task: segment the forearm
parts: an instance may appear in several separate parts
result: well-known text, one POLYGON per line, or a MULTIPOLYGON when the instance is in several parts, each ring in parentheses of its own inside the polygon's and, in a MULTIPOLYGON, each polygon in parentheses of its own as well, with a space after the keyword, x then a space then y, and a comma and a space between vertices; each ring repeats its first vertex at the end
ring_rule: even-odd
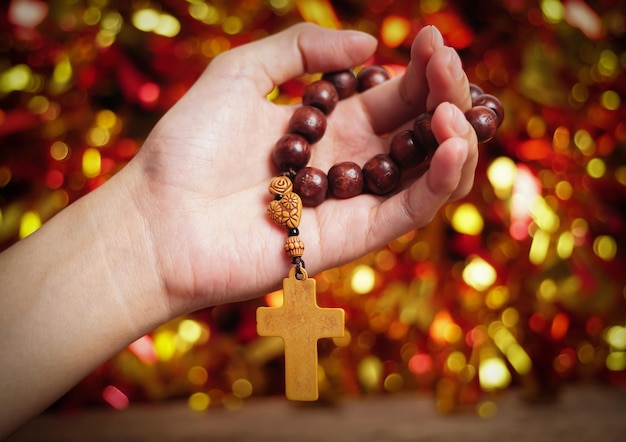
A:
POLYGON ((115 176, 117 187, 106 185, 78 201, 46 223, 37 232, 0 254, 0 401, 0 438, 45 408, 94 369, 126 345, 168 319, 168 306, 163 305, 159 282, 148 233, 142 226, 142 218, 134 207, 130 184, 115 176))

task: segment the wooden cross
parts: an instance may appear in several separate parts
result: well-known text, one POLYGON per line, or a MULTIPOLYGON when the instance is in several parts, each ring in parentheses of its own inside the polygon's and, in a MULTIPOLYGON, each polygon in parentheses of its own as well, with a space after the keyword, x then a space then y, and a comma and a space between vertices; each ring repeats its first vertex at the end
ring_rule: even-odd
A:
POLYGON ((291 400, 300 401, 314 401, 318 399, 318 366, 317 341, 321 338, 342 337, 344 333, 344 311, 339 308, 322 308, 317 305, 316 298, 316 281, 312 278, 307 278, 305 270, 303 280, 295 278, 295 269, 291 269, 289 276, 283 280, 283 305, 279 307, 261 307, 257 309, 257 331, 260 336, 278 336, 283 339, 285 350, 285 371, 286 397, 291 400))

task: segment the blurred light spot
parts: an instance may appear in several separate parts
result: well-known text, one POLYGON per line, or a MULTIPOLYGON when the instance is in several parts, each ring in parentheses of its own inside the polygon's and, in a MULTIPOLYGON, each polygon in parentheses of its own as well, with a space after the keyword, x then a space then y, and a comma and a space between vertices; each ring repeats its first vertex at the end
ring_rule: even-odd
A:
POLYGON ((238 398, 243 399, 247 398, 251 396, 253 392, 253 387, 249 380, 241 378, 234 381, 232 385, 232 390, 234 395, 238 398))
POLYGON ((567 1, 564 5, 564 16, 566 21, 572 26, 579 29, 587 38, 594 39, 601 38, 604 34, 604 28, 602 22, 602 20, 591 7, 589 7, 585 1, 578 0, 576 1, 567 1))
POLYGON ((0 92, 7 93, 14 91, 18 91, 25 90, 29 85, 33 77, 30 67, 24 64, 18 64, 4 71, 0 76, 0 92))
POLYGON ((558 0, 541 0, 541 8, 544 18, 547 22, 552 24, 556 24, 562 21, 564 17, 564 8, 562 3, 558 0))
POLYGON ((617 326, 613 326, 608 329, 606 336, 606 341, 613 349, 620 350, 626 350, 626 327, 617 326))
POLYGON ((481 418, 486 419, 491 419, 496 415, 497 411, 497 404, 492 401, 484 401, 478 404, 477 413, 481 418))
POLYGON ((173 332, 166 330, 157 333, 154 338, 154 347, 158 357, 160 360, 165 361, 171 360, 174 356, 176 352, 176 348, 175 339, 176 336, 173 332))
POLYGON ((534 115, 529 119, 527 123, 526 128, 528 135, 532 138, 540 138, 544 136, 546 131, 546 126, 545 122, 542 117, 538 116, 539 115, 534 115))
POLYGON ((581 83, 576 83, 573 87, 571 91, 571 95, 574 100, 579 103, 583 103, 587 100, 589 96, 589 92, 587 87, 585 84, 581 83))
POLYGON ((571 136, 570 132, 566 127, 560 126, 554 131, 552 143, 556 151, 566 151, 571 141, 571 136))
POLYGON ((189 369, 187 376, 190 383, 194 385, 201 386, 207 382, 208 378, 208 374, 207 370, 203 367, 199 366, 194 366, 189 369))
POLYGON ((557 295, 557 286, 553 279, 549 278, 545 278, 547 279, 542 280, 538 288, 537 294, 539 299, 543 301, 551 302, 555 300, 557 295))
POLYGON ((545 319, 541 313, 537 312, 535 312, 530 316, 529 321, 529 325, 530 329, 537 333, 539 333, 543 331, 547 323, 545 319))
POLYGON ((63 56, 60 61, 56 64, 52 75, 53 81, 59 84, 64 84, 70 81, 73 71, 70 60, 68 56, 63 56))
POLYGON ((420 0, 420 7, 421 11, 425 14, 431 14, 435 13, 441 9, 445 4, 444 0, 420 0))
POLYGON ((240 33, 243 28, 243 24, 240 18, 236 16, 228 16, 222 24, 222 28, 226 34, 233 35, 240 33))
POLYGON ((154 345, 152 338, 148 335, 144 335, 144 336, 138 339, 129 345, 128 348, 139 360, 148 365, 151 365, 157 362, 158 358, 155 350, 154 345))
POLYGON ((574 366, 576 362, 576 354, 574 350, 570 348, 564 348, 555 358, 553 362, 553 367, 557 373, 564 374, 570 371, 574 366))
POLYGON ((466 359, 465 354, 459 351, 454 351, 450 353, 446 360, 446 367, 450 372, 454 373, 458 373, 465 367, 467 363, 466 359))
POLYGON ((617 251, 617 244, 614 238, 610 236, 606 235, 602 235, 595 238, 593 244, 593 249, 595 254, 600 258, 605 261, 610 261, 614 259, 616 255, 617 251))
POLYGON ((617 110, 621 107, 621 102, 620 97, 618 93, 612 90, 604 91, 600 97, 600 101, 603 107, 608 110, 617 110))
POLYGON ((409 370, 413 373, 417 375, 423 375, 431 372, 433 368, 433 362, 431 356, 427 354, 423 353, 418 353, 413 356, 409 359, 408 366, 409 370))
POLYGON ((470 286, 479 291, 485 290, 495 283, 497 276, 496 270, 488 263, 480 257, 474 257, 465 267, 462 273, 463 280, 470 286))
POLYGON ((504 286, 496 286, 489 289, 485 298, 485 304, 491 309, 496 310, 503 306, 509 299, 509 291, 508 287, 504 286))
POLYGON ((105 129, 109 130, 114 128, 118 120, 116 114, 110 110, 104 109, 97 112, 96 117, 96 125, 105 129))
POLYGON ((511 377, 510 373, 502 359, 495 357, 489 357, 480 361, 478 370, 480 386, 486 391, 491 391, 497 389, 502 389, 507 387, 511 381, 511 377))
POLYGON ((574 133, 574 143, 581 152, 586 155, 592 155, 595 151, 595 143, 590 133, 584 129, 580 129, 574 133))
POLYGON ((150 105, 155 103, 159 97, 160 93, 160 87, 156 83, 148 82, 141 85, 138 92, 138 97, 141 102, 145 105, 150 105))
POLYGON ((201 392, 196 392, 191 395, 188 400, 188 404, 190 408, 196 411, 204 411, 210 406, 211 400, 208 394, 201 392))
POLYGON ((358 294, 366 294, 372 291, 375 285, 376 277, 375 271, 369 266, 365 265, 357 265, 353 271, 351 281, 351 287, 354 292, 358 294))
POLYGON ((377 391, 381 383, 382 370, 383 366, 380 360, 376 356, 370 355, 367 356, 359 362, 357 371, 360 384, 366 391, 377 391))
POLYGON ((497 197, 501 199, 507 199, 511 194, 512 189, 515 182, 515 175, 517 170, 514 161, 507 157, 499 157, 492 162, 488 168, 487 172, 487 176, 490 182, 493 187, 497 197))
POLYGON ((83 21, 86 25, 91 26, 96 25, 100 21, 101 17, 101 11, 98 7, 91 6, 86 9, 83 13, 83 21))
POLYGON ((537 196, 533 204, 531 205, 530 210, 532 218, 540 229, 549 233, 554 233, 560 228, 560 219, 544 198, 537 196))
POLYGON ((184 319, 179 323, 178 328, 178 333, 181 338, 189 343, 195 343, 199 340, 202 335, 202 326, 197 322, 191 319, 184 319))
POLYGON ((381 36, 384 44, 390 48, 394 48, 402 44, 407 37, 411 29, 411 26, 408 19, 404 17, 395 15, 391 15, 384 18, 381 27, 381 36))
POLYGON ((560 312, 553 317, 550 333, 553 340, 559 340, 563 339, 566 335, 569 327, 569 318, 567 314, 560 312))
POLYGON ((531 210, 540 195, 541 187, 539 180, 528 166, 521 164, 516 165, 515 182, 513 188, 513 195, 511 199, 510 220, 510 225, 509 232, 512 238, 518 240, 522 240, 528 237, 528 227, 531 221, 531 210))
POLYGON ((34 28, 44 20, 48 12, 48 4, 44 2, 35 0, 12 0, 8 10, 8 19, 12 24, 28 28, 34 28))
POLYGON ((277 290, 266 295, 265 297, 265 301, 268 306, 273 307, 279 307, 283 305, 283 299, 284 299, 282 290, 277 290))
POLYGON ((110 135, 109 131, 101 127, 93 127, 87 132, 86 140, 89 145, 93 147, 101 147, 106 145, 110 140, 110 135))
POLYGON ((593 158, 587 163, 586 170, 589 176, 596 179, 602 178, 605 174, 606 170, 606 164, 602 159, 598 158, 593 158))
POLYGON ((449 312, 445 310, 437 312, 429 328, 429 332, 433 340, 440 343, 454 343, 459 341, 463 337, 462 329, 453 321, 449 312))
POLYGON ((570 199, 573 193, 573 188, 571 184, 567 181, 561 181, 556 185, 555 190, 555 192, 558 198, 565 201, 570 199))
POLYGON ((102 394, 103 399, 110 405, 114 408, 120 410, 125 409, 129 404, 129 400, 127 396, 120 390, 116 386, 108 385, 103 389, 102 394))
POLYGON ((626 370, 626 352, 622 351, 615 351, 610 353, 606 358, 606 366, 609 370, 618 372, 621 371, 626 370))
POLYGON ((134 12, 132 16, 131 20, 134 26, 138 29, 145 32, 149 32, 153 30, 158 26, 159 20, 159 12, 154 9, 147 8, 145 9, 140 9, 134 12))
POLYGON ((400 391, 404 385, 404 379, 400 374, 396 373, 390 373, 385 379, 383 384, 385 391, 392 393, 400 391))
POLYGON ((619 61, 617 55, 612 50, 606 49, 601 52, 600 55, 597 66, 600 74, 605 77, 612 77, 616 75, 618 71, 619 67, 619 61))
POLYGON ((45 179, 46 185, 51 189, 57 189, 61 188, 64 182, 65 177, 61 171, 55 170, 49 170, 46 174, 45 179))
POLYGON ((594 347, 590 343, 585 341, 585 342, 580 343, 577 349, 577 355, 580 362, 584 364, 588 364, 592 363, 595 357, 595 351, 594 347))
POLYGON ((45 97, 41 95, 37 95, 30 99, 28 103, 28 107, 31 112, 38 115, 44 114, 49 108, 50 104, 49 100, 45 97))
POLYGON ((549 250, 550 240, 550 235, 542 230, 537 230, 534 235, 532 240, 531 245, 529 252, 529 259, 532 264, 538 265, 544 262, 547 256, 549 250))
MULTIPOLYGON (((308 22, 312 22, 326 28, 337 29, 341 28, 341 24, 334 11, 333 6, 329 0, 296 0, 296 6, 304 20, 308 22)), ((287 2, 287 6, 282 8, 283 12, 291 7, 290 2, 287 2)), ((273 6, 275 3, 282 2, 282 0, 271 1, 273 6)))
POLYGON ((472 203, 463 203, 457 207, 453 214, 451 222, 454 229, 460 233, 470 235, 478 235, 482 232, 484 225, 483 219, 477 208, 472 203))
POLYGON ((516 326, 519 320, 519 313, 515 307, 510 307, 505 309, 502 313, 501 318, 503 325, 509 328, 512 328, 516 326))
POLYGON ((86 148, 83 154, 82 161, 82 166, 83 174, 88 178, 93 178, 99 175, 101 171, 101 157, 100 153, 97 149, 93 148, 86 148))
POLYGON ((36 230, 40 228, 42 224, 41 219, 38 213, 34 211, 26 211, 22 216, 20 222, 19 235, 20 239, 24 238, 35 232, 36 230))

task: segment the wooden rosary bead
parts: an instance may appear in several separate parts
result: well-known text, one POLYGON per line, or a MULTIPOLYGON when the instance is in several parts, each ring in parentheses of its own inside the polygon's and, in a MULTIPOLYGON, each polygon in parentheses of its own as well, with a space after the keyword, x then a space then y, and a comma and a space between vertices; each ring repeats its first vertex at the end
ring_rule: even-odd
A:
POLYGON ((431 124, 433 112, 425 112, 416 117, 413 128, 415 141, 422 146, 428 153, 429 156, 435 151, 438 146, 438 143, 432 131, 431 124))
POLYGON ((493 110, 497 117, 497 127, 500 127, 504 119, 504 108, 501 102, 498 98, 493 95, 484 93, 479 95, 471 101, 473 106, 485 106, 493 110))
POLYGON ((404 131, 397 133, 392 139, 390 146, 390 156, 395 163, 402 168, 408 168, 416 166, 424 162, 428 156, 428 151, 419 143, 415 139, 413 130, 404 130, 404 131))
POLYGON ((284 176, 277 176, 272 178, 270 182, 269 188, 269 192, 273 195, 277 196, 281 196, 289 192, 292 192, 293 188, 293 183, 288 177, 284 176))
POLYGON ((339 100, 339 96, 337 90, 333 84, 324 80, 318 80, 306 86, 303 93, 302 104, 306 106, 312 106, 321 110, 325 115, 329 115, 333 111, 339 100))
POLYGON ((355 74, 352 70, 340 70, 342 71, 327 72, 322 75, 322 80, 328 81, 335 86, 339 100, 342 100, 349 97, 355 93, 357 89, 357 82, 355 74))
POLYGON ((287 254, 292 258, 296 257, 300 257, 303 255, 305 247, 302 241, 299 236, 288 236, 285 243, 284 247, 287 254))
POLYGON ((291 133, 285 135, 279 139, 275 145, 273 152, 273 159, 278 168, 282 171, 288 171, 291 169, 298 170, 306 166, 311 156, 310 147, 306 139, 300 135, 291 133))
POLYGON ((497 128, 497 122, 498 118, 495 112, 490 108, 486 106, 474 106, 465 112, 465 117, 475 130, 477 137, 479 143, 484 143, 490 141, 495 135, 497 128))
POLYGON ((400 170, 388 154, 378 154, 366 162, 363 168, 363 175, 366 188, 371 192, 378 195, 385 195, 395 190, 400 180, 400 170))
POLYGON ((386 69, 381 66, 373 65, 362 68, 357 75, 357 91, 362 92, 386 81, 390 79, 390 76, 386 69))
POLYGON ((328 172, 328 185, 330 194, 336 198, 343 199, 354 197, 362 193, 364 185, 363 173, 360 167, 356 163, 349 161, 334 164, 328 172))
POLYGON ((288 127, 289 133, 293 133, 301 135, 311 144, 315 143, 321 139, 325 132, 327 124, 326 117, 322 111, 312 106, 303 106, 296 109, 289 122, 288 127))
POLYGON ((281 227, 288 229, 298 228, 301 217, 302 209, 302 201, 298 194, 294 192, 288 192, 282 195, 282 198, 273 200, 269 203, 267 208, 269 216, 275 223, 281 227))
POLYGON ((480 95, 484 94, 484 93, 483 89, 479 86, 473 83, 470 83, 469 87, 470 93, 470 97, 473 103, 476 98, 480 95))
POLYGON ((314 207, 320 204, 325 200, 328 188, 328 182, 327 175, 321 170, 317 168, 308 166, 298 171, 294 180, 294 191, 300 196, 303 204, 310 207, 314 207))

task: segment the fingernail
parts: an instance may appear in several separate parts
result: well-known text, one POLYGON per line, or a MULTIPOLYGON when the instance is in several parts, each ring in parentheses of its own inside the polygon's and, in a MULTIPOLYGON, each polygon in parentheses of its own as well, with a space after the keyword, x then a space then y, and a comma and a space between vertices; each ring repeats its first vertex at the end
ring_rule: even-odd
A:
POLYGON ((443 38, 441 33, 436 26, 432 25, 430 25, 431 34, 431 43, 433 48, 435 48, 443 46, 444 42, 443 38))
POLYGON ((450 57, 450 61, 448 65, 448 69, 453 79, 457 80, 461 79, 464 74, 460 58, 454 49, 449 48, 450 57))

